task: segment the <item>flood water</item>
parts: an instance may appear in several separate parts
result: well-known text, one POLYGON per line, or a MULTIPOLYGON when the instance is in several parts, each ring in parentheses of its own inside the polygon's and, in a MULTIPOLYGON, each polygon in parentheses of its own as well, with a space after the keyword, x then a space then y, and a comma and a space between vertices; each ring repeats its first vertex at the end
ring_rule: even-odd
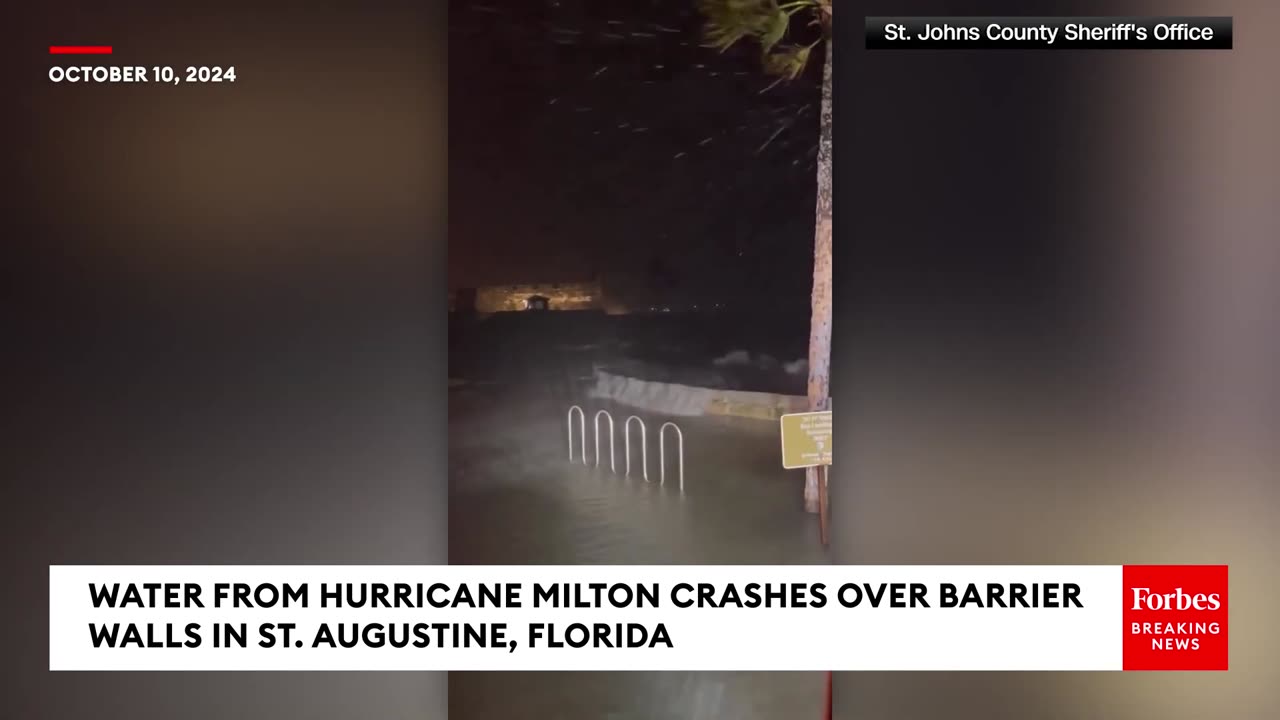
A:
MULTIPOLYGON (((454 358, 449 411, 449 556, 452 564, 799 564, 827 562, 818 540, 817 519, 802 510, 802 475, 780 469, 775 428, 771 423, 700 418, 668 418, 592 401, 586 395, 591 368, 601 354, 581 337, 567 350, 562 330, 556 334, 510 332, 502 349, 491 353, 470 344, 471 358, 454 358), (648 481, 644 480, 638 433, 633 430, 631 476, 626 476, 622 424, 634 412, 647 423, 648 481), (575 445, 575 464, 569 462, 566 411, 575 403, 586 410, 587 467, 575 445), (666 420, 676 420, 684 436, 684 490, 680 490, 678 458, 674 437, 668 433, 666 478, 659 467, 658 429, 666 420), (600 467, 596 468, 592 418, 601 409, 609 410, 616 423, 615 472, 610 471, 607 419, 601 418, 600 467)), ((618 673, 449 673, 450 717, 461 718, 737 718, 820 717, 824 677, 817 673, 618 673)))

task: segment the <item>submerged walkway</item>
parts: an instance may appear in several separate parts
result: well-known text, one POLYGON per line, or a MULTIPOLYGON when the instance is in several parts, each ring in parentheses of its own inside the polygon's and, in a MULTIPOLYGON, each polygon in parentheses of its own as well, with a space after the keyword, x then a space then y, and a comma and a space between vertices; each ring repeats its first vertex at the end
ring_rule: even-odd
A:
POLYGON ((590 401, 578 402, 586 411, 587 467, 582 466, 576 446, 574 464, 569 463, 565 412, 570 404, 526 387, 499 385, 456 390, 450 406, 450 558, 453 563, 500 564, 807 564, 827 561, 817 539, 817 517, 802 512, 801 474, 781 469, 776 428, 767 423, 716 418, 671 418, 590 401), (666 484, 660 484, 658 429, 665 420, 674 420, 684 433, 685 490, 680 492, 674 433, 668 433, 666 484), (625 477, 623 422, 633 412, 647 422, 649 481, 643 480, 638 433, 633 427, 631 477, 625 477), (595 465, 592 417, 598 409, 607 409, 615 419, 616 474, 610 472, 606 420, 601 419, 601 466, 595 465))
MULTIPOLYGON (((458 384, 450 396, 450 562, 456 564, 802 564, 827 562, 819 543, 816 517, 802 512, 801 476, 780 469, 777 429, 768 423, 712 418, 677 418, 685 440, 685 492, 680 492, 672 437, 669 433, 667 482, 659 485, 658 430, 665 418, 588 400, 572 380, 525 378, 516 383, 458 384), (637 434, 633 432, 632 476, 624 478, 623 423, 634 412, 648 425, 649 483, 642 479, 637 434), (575 403, 586 410, 588 467, 569 464, 565 412, 575 403), (609 472, 606 421, 601 421, 601 468, 594 467, 593 414, 607 408, 615 419, 617 476, 609 472)), ((472 718, 654 719, 659 718, 820 718, 825 677, 817 673, 538 673, 534 674, 450 673, 451 717, 472 718)))

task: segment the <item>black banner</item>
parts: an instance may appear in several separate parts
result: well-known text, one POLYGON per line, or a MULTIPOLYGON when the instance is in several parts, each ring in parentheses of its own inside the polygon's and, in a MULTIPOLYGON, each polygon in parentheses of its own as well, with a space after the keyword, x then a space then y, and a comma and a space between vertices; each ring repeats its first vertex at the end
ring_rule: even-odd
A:
POLYGON ((866 49, 1223 49, 1231 49, 1233 45, 1232 17, 866 17, 866 49))

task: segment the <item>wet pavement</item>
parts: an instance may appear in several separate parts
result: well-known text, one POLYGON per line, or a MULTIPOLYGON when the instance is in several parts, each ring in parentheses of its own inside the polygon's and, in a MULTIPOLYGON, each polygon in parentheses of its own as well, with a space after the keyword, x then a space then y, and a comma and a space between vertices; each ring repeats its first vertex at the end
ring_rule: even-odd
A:
MULTIPOLYGON (((771 423, 715 418, 669 418, 590 400, 585 394, 593 358, 590 350, 527 364, 507 347, 509 360, 471 378, 456 366, 450 396, 449 553, 452 564, 808 564, 828 561, 818 541, 817 518, 802 512, 802 475, 780 469, 776 429, 771 423), (649 482, 642 477, 638 432, 632 429, 632 476, 626 477, 622 423, 634 412, 646 422, 649 482), (657 430, 667 419, 676 421, 684 436, 684 488, 681 492, 673 435, 668 433, 666 480, 662 483, 657 430), (568 458, 566 411, 576 403, 586 410, 587 467, 575 446, 575 465, 568 458), (610 471, 607 421, 601 417, 600 467, 596 468, 592 416, 600 409, 608 410, 615 420, 615 473, 610 471)), ((824 677, 814 673, 450 673, 450 718, 603 718, 819 718, 822 708, 824 677)))

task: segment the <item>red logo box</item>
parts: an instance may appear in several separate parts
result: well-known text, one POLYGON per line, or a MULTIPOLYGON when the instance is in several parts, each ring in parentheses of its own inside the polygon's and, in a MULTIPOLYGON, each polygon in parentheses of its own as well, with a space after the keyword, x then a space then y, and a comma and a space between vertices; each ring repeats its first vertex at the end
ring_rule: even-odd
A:
POLYGON ((1123 567, 1124 616, 1123 671, 1228 671, 1228 566, 1127 566, 1123 567))

